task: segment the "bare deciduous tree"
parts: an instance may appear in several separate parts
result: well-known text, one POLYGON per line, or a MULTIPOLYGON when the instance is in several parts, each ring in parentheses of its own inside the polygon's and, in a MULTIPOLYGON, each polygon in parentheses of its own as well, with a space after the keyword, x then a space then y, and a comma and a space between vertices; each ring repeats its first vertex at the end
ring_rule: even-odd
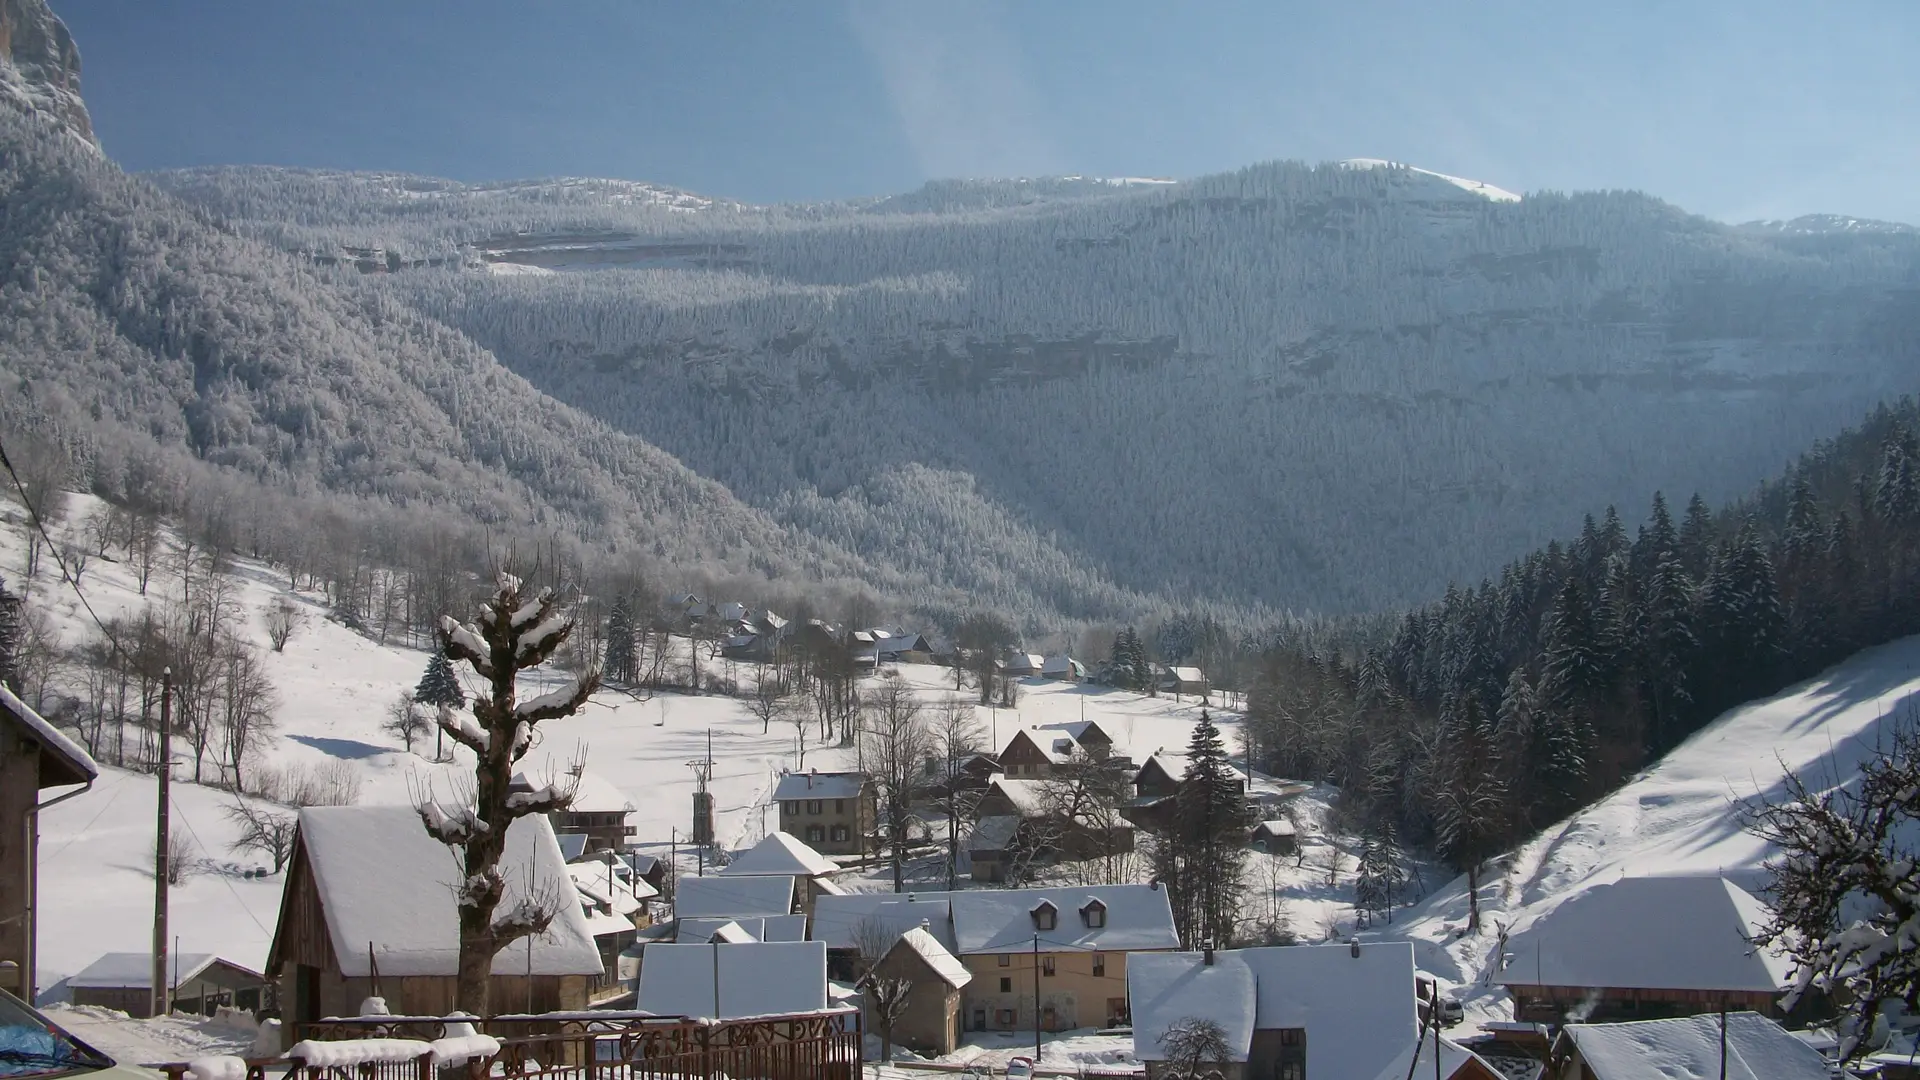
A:
POLYGON ((935 750, 935 740, 921 712, 921 705, 912 687, 896 676, 881 679, 880 685, 866 694, 865 707, 869 716, 861 736, 861 758, 879 790, 880 805, 877 823, 882 844, 889 853, 895 893, 904 890, 904 862, 910 845, 909 828, 913 818, 912 807, 927 778, 925 763, 935 750))
POLYGON ((288 643, 305 623, 304 613, 300 607, 289 600, 280 599, 262 617, 272 651, 283 652, 288 643))
POLYGON ((1182 1080, 1200 1080, 1213 1074, 1224 1073, 1231 1056, 1224 1028, 1215 1021, 1201 1016, 1190 1016, 1174 1021, 1157 1040, 1165 1054, 1166 1068, 1165 1076, 1182 1080))
POLYGON ((402 740, 406 753, 411 753, 415 740, 423 737, 429 729, 431 721, 426 713, 415 699, 412 693, 403 691, 390 703, 385 721, 381 725, 382 732, 402 740))
POLYGON ((253 804, 237 796, 232 804, 224 808, 225 815, 237 828, 237 834, 229 849, 235 852, 254 851, 268 858, 275 874, 282 871, 290 858, 297 829, 297 817, 293 814, 253 804))
POLYGON ((973 704, 964 698, 953 696, 943 702, 933 718, 931 732, 940 791, 940 801, 947 817, 947 886, 950 891, 958 888, 960 842, 963 823, 971 822, 978 804, 978 794, 962 788, 965 765, 985 748, 986 736, 976 716, 973 704))

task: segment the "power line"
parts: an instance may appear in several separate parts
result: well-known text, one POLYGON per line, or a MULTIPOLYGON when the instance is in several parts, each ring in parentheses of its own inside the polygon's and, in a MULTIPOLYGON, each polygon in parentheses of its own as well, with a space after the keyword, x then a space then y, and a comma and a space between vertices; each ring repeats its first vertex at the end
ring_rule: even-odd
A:
POLYGON ((0 465, 5 468, 28 514, 31 524, 45 542, 65 581, 70 585, 86 612, 114 650, 128 665, 137 667, 137 662, 124 648, 95 611, 82 590, 78 579, 69 569, 59 547, 54 541, 37 509, 33 504, 13 464, 5 451, 4 444, 0 442, 0 465))

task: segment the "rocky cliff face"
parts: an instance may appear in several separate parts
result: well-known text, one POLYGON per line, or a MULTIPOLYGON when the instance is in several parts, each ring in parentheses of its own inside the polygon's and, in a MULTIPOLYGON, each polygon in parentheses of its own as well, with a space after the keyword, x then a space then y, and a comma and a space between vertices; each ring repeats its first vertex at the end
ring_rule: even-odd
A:
POLYGON ((80 93, 80 55, 69 30, 42 0, 0 0, 0 96, 18 106, 46 114, 92 145, 96 145, 88 112, 80 93))

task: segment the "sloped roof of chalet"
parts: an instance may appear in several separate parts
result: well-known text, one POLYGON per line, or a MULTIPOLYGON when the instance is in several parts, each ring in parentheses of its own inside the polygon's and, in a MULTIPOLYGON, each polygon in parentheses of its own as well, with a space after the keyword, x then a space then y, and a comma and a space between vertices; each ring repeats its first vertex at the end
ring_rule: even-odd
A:
POLYGON ((1789 960, 1749 943, 1768 916, 1764 904, 1740 887, 1717 876, 1632 877, 1587 888, 1511 936, 1507 950, 1513 955, 1502 977, 1503 984, 1674 990, 1718 990, 1775 993, 1789 986, 1789 960))
POLYGON ((1022 822, 1020 815, 988 815, 978 819, 968 837, 967 851, 984 853, 1003 851, 1012 843, 1022 822))
MULTIPOLYGON (((1680 1018, 1603 1024, 1570 1024, 1563 1028, 1560 1038, 1572 1043, 1597 1080, 1631 1080, 1650 1075, 1674 1077, 1712 1077, 1720 1074, 1721 1017, 1712 1014, 1680 1018)), ((1764 1016, 1745 1011, 1725 1014, 1726 1080, 1823 1080, 1830 1075, 1822 1054, 1764 1016)))
POLYGON ((677 918, 723 917, 730 918, 779 916, 791 913, 795 879, 790 876, 697 876, 683 875, 677 880, 674 901, 674 911, 677 918))
POLYGON ((1397 1055, 1403 1066, 1418 1034, 1412 946, 1406 943, 1365 944, 1356 958, 1348 944, 1216 951, 1211 969, 1198 952, 1134 955, 1128 962, 1128 986, 1133 1006, 1135 1056, 1142 1060, 1165 1060, 1158 1039, 1172 1022, 1191 1015, 1209 1016, 1222 1024, 1235 1060, 1245 1060, 1253 1030, 1305 1028, 1308 1045, 1335 1047, 1338 1053, 1326 1059, 1327 1071, 1314 1074, 1334 1080, 1377 1080, 1397 1055))
POLYGON ((718 872, 720 876, 759 876, 816 877, 838 872, 839 866, 797 838, 783 831, 776 831, 766 835, 757 845, 740 855, 718 872))
MULTIPOLYGON (((429 835, 415 809, 405 806, 308 807, 299 813, 299 840, 321 900, 334 953, 346 977, 370 976, 369 943, 383 976, 450 976, 456 974, 459 948, 455 888, 463 876, 452 850, 429 835)), ((576 891, 546 816, 532 815, 514 820, 508 828, 501 867, 507 880, 504 902, 510 904, 527 895, 529 871, 536 893, 551 890, 571 898, 576 891)), ((532 939, 531 966, 535 975, 597 974, 603 967, 578 903, 563 904, 546 933, 532 939)), ((524 974, 529 963, 528 946, 519 942, 495 955, 495 974, 524 974)))
POLYGON ((941 980, 954 989, 962 988, 972 981, 972 973, 925 928, 916 926, 904 932, 889 951, 889 955, 896 950, 905 949, 917 954, 935 973, 941 980))
POLYGON ((86 783, 99 775, 98 767, 85 750, 28 706, 4 686, 0 684, 0 718, 8 719, 25 729, 25 735, 42 747, 38 763, 38 786, 42 788, 86 783))
POLYGON ((1296 835, 1296 828, 1292 821, 1285 819, 1273 819, 1258 823, 1254 830, 1254 834, 1273 837, 1290 836, 1296 835))
POLYGON ((1073 745, 1072 735, 1063 735, 1056 730, 1044 730, 1037 726, 1021 729, 1012 734, 999 756, 1004 758, 1018 742, 1024 741, 1048 761, 1057 764, 1067 760, 1071 753, 1071 746, 1064 752, 1057 748, 1059 740, 1063 737, 1073 745))
POLYGON ((783 776, 777 785, 773 796, 776 801, 833 798, 855 798, 870 781, 866 774, 855 772, 836 772, 818 773, 796 772, 783 776))
POLYGON ((1045 806, 1047 786, 1046 781, 1034 779, 1014 779, 997 775, 989 784, 990 789, 1003 795, 1022 815, 1029 816, 1039 813, 1045 806))
POLYGON ((649 944, 641 970, 637 999, 637 1009, 657 1015, 727 1019, 823 1011, 827 1006, 826 949, 819 941, 733 944, 649 944))
POLYGON ((925 652, 930 651, 930 646, 923 634, 895 630, 890 632, 877 632, 885 635, 876 638, 876 645, 881 653, 910 651, 925 652))
POLYGON ((715 932, 726 926, 733 926, 752 940, 773 942, 806 940, 806 916, 801 914, 779 916, 723 918, 683 918, 676 920, 675 941, 683 943, 701 943, 710 940, 715 932))
POLYGON ((903 893, 851 893, 821 896, 816 898, 811 927, 811 937, 831 949, 846 950, 858 947, 855 937, 863 921, 872 920, 890 935, 898 936, 926 921, 934 937, 951 952, 953 948, 950 899, 955 893, 944 891, 923 891, 903 893))
POLYGON ((1256 981, 1250 965, 1231 951, 1218 951, 1211 966, 1197 953, 1148 953, 1128 958, 1127 985, 1133 1024, 1134 1056, 1139 1061, 1161 1061, 1167 1058, 1162 1038, 1176 1022, 1195 1015, 1211 1019, 1222 1027, 1232 1062, 1244 1062, 1248 1059, 1255 1019, 1256 981))
MULTIPOLYGON (((151 985, 152 954, 148 952, 110 952, 104 954, 80 972, 68 978, 68 985, 77 988, 123 989, 149 989, 151 985)), ((169 953, 167 960, 167 978, 169 982, 183 985, 197 978, 208 969, 219 963, 242 975, 265 983, 265 976, 211 953, 169 953)))
POLYGON ((572 802, 568 808, 569 812, 588 813, 629 813, 636 810, 636 806, 625 793, 605 778, 590 772, 583 772, 579 777, 572 802))
POLYGON ((608 878, 608 863, 590 861, 568 864, 568 873, 580 893, 596 902, 608 905, 617 913, 627 915, 643 909, 647 900, 658 896, 658 891, 649 883, 636 877, 631 882, 616 873, 610 885, 608 878))
POLYGON ((969 890, 952 893, 950 902, 957 955, 1011 951, 1031 946, 1036 931, 1032 912, 1043 901, 1051 902, 1059 912, 1055 929, 1040 932, 1040 952, 1068 949, 1118 951, 1176 949, 1179 945, 1166 890, 1145 884, 1116 885, 1008 890, 969 890), (1103 926, 1088 927, 1079 913, 1096 899, 1106 906, 1103 926))

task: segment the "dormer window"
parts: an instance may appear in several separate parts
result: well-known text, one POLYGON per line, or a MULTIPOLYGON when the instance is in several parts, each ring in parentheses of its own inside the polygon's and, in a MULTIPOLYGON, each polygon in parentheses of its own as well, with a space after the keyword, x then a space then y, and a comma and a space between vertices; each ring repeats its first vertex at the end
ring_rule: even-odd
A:
POLYGON ((1050 931, 1055 929, 1057 924, 1057 907, 1049 901, 1043 901, 1032 909, 1031 913, 1036 929, 1043 931, 1050 931))
POLYGON ((1090 928, 1105 928, 1107 919, 1107 909, 1105 904, 1097 899, 1092 899, 1079 910, 1086 926, 1090 928))

